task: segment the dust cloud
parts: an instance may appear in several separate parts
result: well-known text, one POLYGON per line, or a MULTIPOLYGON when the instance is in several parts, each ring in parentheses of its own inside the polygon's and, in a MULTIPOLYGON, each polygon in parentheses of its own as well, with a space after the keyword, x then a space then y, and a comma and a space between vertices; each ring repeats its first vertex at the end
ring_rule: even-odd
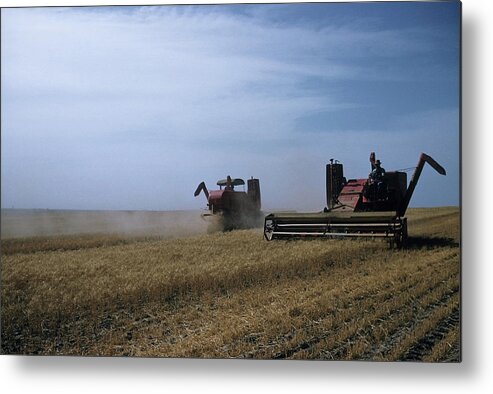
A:
POLYGON ((72 211, 50 210, 11 210, 7 209, 1 211, 1 239, 40 236, 72 235, 79 234, 120 234, 146 236, 160 236, 172 238, 190 236, 207 233, 208 223, 201 216, 202 211, 72 211))

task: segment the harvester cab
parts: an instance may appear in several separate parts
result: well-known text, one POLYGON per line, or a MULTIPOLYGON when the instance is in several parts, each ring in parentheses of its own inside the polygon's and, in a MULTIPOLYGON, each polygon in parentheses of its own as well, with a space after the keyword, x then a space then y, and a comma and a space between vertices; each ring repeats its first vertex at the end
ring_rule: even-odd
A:
POLYGON ((329 163, 326 170, 327 176, 327 211, 346 211, 367 212, 390 211, 397 210, 397 207, 404 198, 407 187, 407 176, 406 172, 394 171, 386 172, 382 166, 380 160, 375 160, 375 154, 373 151, 370 156, 371 170, 367 178, 346 180, 343 176, 343 165, 339 163, 329 163))
POLYGON ((203 191, 207 199, 208 213, 202 215, 203 219, 212 216, 219 221, 223 230, 229 230, 243 228, 250 228, 261 224, 262 215, 260 210, 261 208, 261 200, 259 179, 252 178, 247 180, 247 192, 235 190, 236 187, 245 185, 245 181, 240 178, 231 178, 228 174, 227 178, 217 181, 218 190, 208 190, 204 182, 200 182, 193 196, 197 196, 203 191))
POLYGON ((287 213, 271 214, 266 216, 264 224, 264 235, 267 240, 283 238, 311 236, 316 237, 381 237, 389 239, 392 244, 403 245, 407 239, 407 219, 405 215, 407 208, 424 166, 427 163, 441 175, 446 175, 445 169, 429 156, 423 153, 421 154, 409 185, 407 185, 407 173, 402 171, 392 171, 386 172, 373 151, 370 155, 371 171, 367 178, 345 180, 342 163, 332 159, 326 166, 326 192, 327 206, 322 212, 314 213, 287 213))

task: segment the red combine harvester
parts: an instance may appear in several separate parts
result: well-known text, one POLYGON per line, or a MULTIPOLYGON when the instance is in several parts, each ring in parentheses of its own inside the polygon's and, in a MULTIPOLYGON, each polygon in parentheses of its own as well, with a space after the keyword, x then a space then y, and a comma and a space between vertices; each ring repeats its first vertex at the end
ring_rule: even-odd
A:
POLYGON ((261 210, 261 199, 259 179, 252 178, 247 180, 247 184, 248 188, 247 192, 235 190, 235 187, 246 185, 244 180, 239 178, 232 178, 228 175, 226 179, 217 181, 217 184, 221 189, 208 191, 204 182, 200 182, 193 196, 198 196, 202 190, 207 199, 209 213, 202 215, 204 218, 211 217, 218 219, 223 230, 227 231, 235 229, 242 229, 255 227, 260 225, 263 217, 261 210))
POLYGON ((277 213, 266 215, 264 225, 264 235, 267 240, 308 236, 315 237, 379 237, 388 239, 392 245, 402 246, 407 241, 407 220, 405 214, 411 198, 425 163, 427 163, 442 175, 446 174, 445 169, 429 156, 422 152, 408 187, 406 173, 399 171, 386 172, 380 165, 380 161, 375 159, 375 152, 370 154, 371 172, 368 178, 347 180, 343 175, 343 165, 332 158, 326 168, 326 186, 327 206, 322 212, 310 213, 277 213))

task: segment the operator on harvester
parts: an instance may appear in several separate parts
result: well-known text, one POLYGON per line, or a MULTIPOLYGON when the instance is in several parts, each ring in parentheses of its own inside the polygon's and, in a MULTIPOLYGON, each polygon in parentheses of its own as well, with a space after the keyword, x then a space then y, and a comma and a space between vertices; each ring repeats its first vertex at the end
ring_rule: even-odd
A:
POLYGON ((376 196, 376 199, 380 199, 381 197, 386 195, 386 185, 384 180, 385 174, 385 169, 381 165, 380 160, 376 160, 374 164, 372 164, 373 169, 369 176, 369 185, 372 192, 370 195, 376 196))

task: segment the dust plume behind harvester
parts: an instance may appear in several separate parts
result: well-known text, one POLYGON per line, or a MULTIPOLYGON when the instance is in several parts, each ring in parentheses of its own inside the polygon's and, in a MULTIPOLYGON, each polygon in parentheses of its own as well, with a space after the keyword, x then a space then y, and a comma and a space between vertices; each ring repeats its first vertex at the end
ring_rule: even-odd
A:
POLYGON ((253 178, 247 180, 247 192, 234 189, 240 187, 244 187, 245 183, 243 179, 239 178, 232 178, 228 175, 226 179, 220 180, 217 183, 219 190, 208 190, 204 182, 200 182, 193 196, 197 196, 203 191, 207 200, 208 209, 209 213, 201 215, 210 220, 211 227, 221 230, 230 231, 228 230, 251 228, 261 226, 263 215, 261 212, 261 199, 259 179, 253 178))
POLYGON ((346 180, 343 173, 343 164, 332 158, 326 166, 326 190, 327 206, 322 212, 310 213, 277 213, 266 215, 264 223, 264 235, 267 240, 298 237, 376 237, 389 239, 391 245, 402 246, 407 242, 407 220, 405 214, 410 201, 424 166, 427 163, 441 175, 445 175, 447 171, 432 158, 424 153, 420 155, 418 163, 408 186, 406 172, 400 171, 385 172, 373 151, 370 155, 371 173, 367 178, 346 180))

